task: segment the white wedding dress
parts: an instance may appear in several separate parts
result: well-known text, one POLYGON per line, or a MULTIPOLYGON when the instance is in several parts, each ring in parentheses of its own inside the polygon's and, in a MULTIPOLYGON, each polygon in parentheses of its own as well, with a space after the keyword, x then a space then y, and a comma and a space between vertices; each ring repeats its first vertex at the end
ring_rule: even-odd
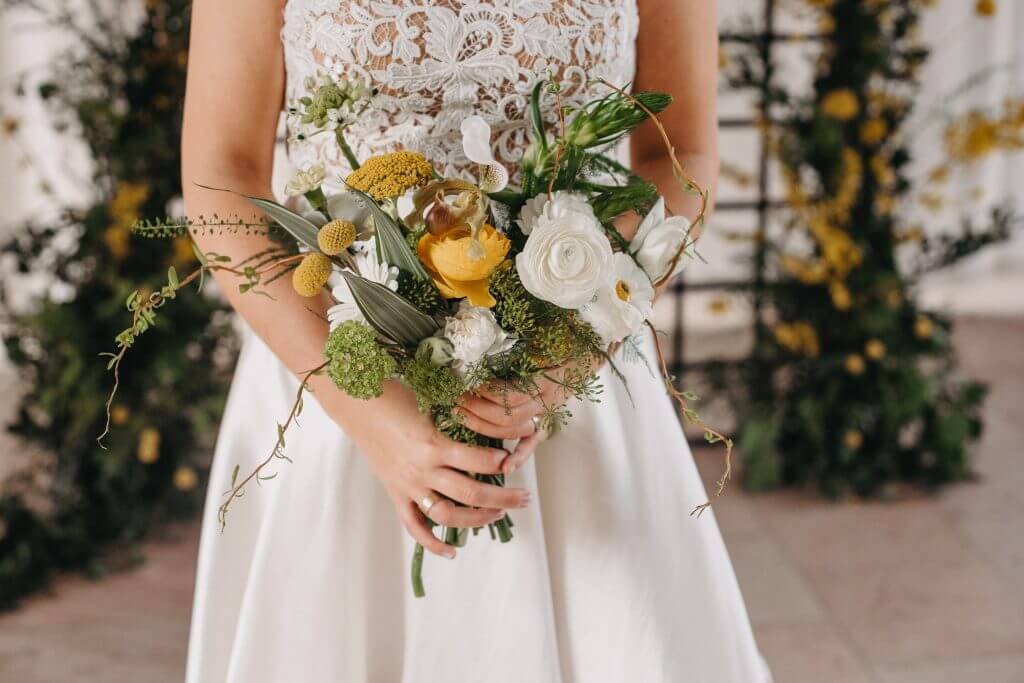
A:
MULTIPOLYGON (((278 478, 251 489, 233 505, 225 532, 218 531, 217 510, 236 464, 245 472, 267 453, 294 398, 298 382, 255 335, 248 334, 235 376, 213 465, 205 514, 188 663, 188 683, 620 683, 765 683, 771 679, 756 647, 743 601, 713 514, 694 519, 688 513, 707 498, 663 384, 640 362, 620 362, 632 395, 606 370, 601 403, 573 405, 570 427, 540 446, 533 460, 509 480, 536 493, 531 508, 513 512, 515 538, 508 545, 473 536, 454 562, 428 555, 424 569, 427 598, 413 599, 408 572, 413 545, 397 519, 389 499, 354 445, 313 401, 308 401, 299 426, 288 434, 287 451, 295 463, 281 463, 278 478)), ((448 173, 465 172, 458 125, 471 112, 485 115, 498 133, 500 159, 511 160, 526 142, 522 117, 532 85, 551 70, 565 82, 567 102, 583 99, 588 76, 626 84, 633 78, 638 17, 634 0, 289 0, 283 30, 290 99, 302 94, 306 77, 322 73, 362 76, 382 89, 377 111, 350 135, 360 156, 400 146, 424 151, 448 173)), ((345 165, 331 147, 313 140, 290 145, 289 157, 298 166, 319 160, 341 176, 345 165)))

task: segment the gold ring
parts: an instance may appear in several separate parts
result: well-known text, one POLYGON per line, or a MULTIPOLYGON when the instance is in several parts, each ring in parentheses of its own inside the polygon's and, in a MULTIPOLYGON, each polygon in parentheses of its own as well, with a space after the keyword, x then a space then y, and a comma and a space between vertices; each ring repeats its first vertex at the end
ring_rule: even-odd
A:
POLYGON ((426 495, 420 502, 420 507, 422 511, 425 516, 429 516, 431 511, 440 501, 431 495, 426 495))

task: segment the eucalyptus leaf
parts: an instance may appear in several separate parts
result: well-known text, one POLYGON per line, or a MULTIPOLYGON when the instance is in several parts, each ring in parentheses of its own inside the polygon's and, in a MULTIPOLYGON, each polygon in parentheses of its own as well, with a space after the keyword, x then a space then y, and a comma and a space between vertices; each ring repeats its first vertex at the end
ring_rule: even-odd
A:
POLYGON ((382 285, 347 271, 342 271, 356 304, 369 324, 380 334, 408 348, 414 348, 424 339, 433 335, 439 328, 434 319, 422 312, 404 298, 382 285))
POLYGON ((378 257, 404 271, 421 279, 429 279, 429 276, 416 256, 406 242, 401 228, 396 220, 384 211, 380 207, 371 197, 350 187, 350 191, 361 199, 369 209, 373 218, 378 250, 378 257))
POLYGON ((269 217, 279 224, 301 243, 313 250, 319 252, 319 247, 317 241, 318 228, 312 222, 300 215, 273 201, 249 196, 244 196, 248 201, 264 211, 269 217))

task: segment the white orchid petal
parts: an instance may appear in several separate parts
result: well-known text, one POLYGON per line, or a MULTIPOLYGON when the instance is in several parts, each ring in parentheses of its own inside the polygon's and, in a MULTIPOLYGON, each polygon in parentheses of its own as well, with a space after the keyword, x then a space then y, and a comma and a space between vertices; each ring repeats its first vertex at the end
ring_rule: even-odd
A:
POLYGON ((493 193, 502 191, 507 187, 509 180, 509 174, 506 168, 498 164, 492 164, 490 165, 481 167, 481 179, 479 185, 480 189, 486 193, 493 193))
POLYGON ((486 166, 495 165, 495 160, 491 146, 491 126, 480 116, 470 116, 463 121, 461 127, 464 151, 466 157, 475 163, 486 166))

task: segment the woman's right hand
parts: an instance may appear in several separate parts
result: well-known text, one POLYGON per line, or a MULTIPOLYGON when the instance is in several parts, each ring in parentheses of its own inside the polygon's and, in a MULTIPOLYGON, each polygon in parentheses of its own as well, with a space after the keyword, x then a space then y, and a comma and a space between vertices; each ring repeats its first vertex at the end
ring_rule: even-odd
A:
POLYGON ((385 396, 363 405, 358 415, 353 414, 351 403, 333 410, 330 405, 324 406, 359 447, 391 498, 401 521, 411 536, 427 550, 439 556, 454 558, 456 550, 433 535, 421 505, 425 501, 438 501, 430 505, 429 516, 435 523, 448 527, 471 528, 486 526, 504 517, 506 509, 525 508, 530 502, 529 490, 507 488, 481 482, 464 473, 501 474, 503 461, 510 455, 503 449, 474 447, 455 442, 439 432, 430 418, 419 411, 413 393, 395 381, 385 387, 385 396))

